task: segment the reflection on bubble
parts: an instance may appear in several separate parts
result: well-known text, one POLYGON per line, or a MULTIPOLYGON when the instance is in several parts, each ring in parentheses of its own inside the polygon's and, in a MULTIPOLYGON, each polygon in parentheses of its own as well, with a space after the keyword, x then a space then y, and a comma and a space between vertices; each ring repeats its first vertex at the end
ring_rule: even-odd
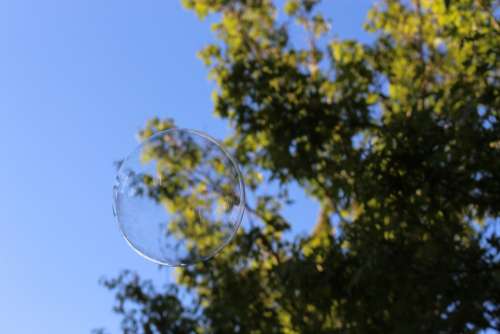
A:
POLYGON ((211 137, 198 131, 173 128, 156 134, 145 141, 120 164, 114 188, 114 211, 123 234, 133 249, 148 259, 160 264, 173 266, 184 265, 210 258, 232 239, 241 222, 245 206, 245 193, 243 181, 237 165, 225 150, 211 137))

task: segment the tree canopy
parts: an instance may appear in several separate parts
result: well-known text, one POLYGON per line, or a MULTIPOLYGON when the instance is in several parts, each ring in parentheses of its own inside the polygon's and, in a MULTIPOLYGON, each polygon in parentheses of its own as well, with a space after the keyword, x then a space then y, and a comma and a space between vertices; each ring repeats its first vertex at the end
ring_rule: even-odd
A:
MULTIPOLYGON (((375 39, 369 43, 332 37, 332 24, 318 8, 319 0, 288 0, 282 8, 270 0, 183 0, 184 5, 202 19, 212 14, 216 20, 212 27, 218 40, 199 52, 217 86, 213 94, 215 115, 229 122, 233 133, 222 141, 241 166, 248 190, 254 194, 246 205, 250 222, 241 226, 234 240, 215 258, 176 270, 177 284, 161 288, 129 271, 103 283, 117 294, 115 311, 121 315, 123 333, 478 333, 486 329, 500 330, 500 115, 499 59, 500 51, 499 2, 491 0, 450 0, 379 1, 369 12, 365 28, 375 39), (283 208, 294 201, 288 187, 296 183, 321 204, 320 212, 310 219, 311 235, 283 236, 295 223, 283 217, 283 208), (297 42, 291 32, 302 28, 307 42, 297 42)), ((193 188, 174 175, 169 189, 152 189, 151 193, 159 201, 177 197, 168 207, 180 213, 188 227, 195 223, 185 203, 196 199, 200 205, 212 205, 204 199, 210 191, 224 191, 224 179, 193 188), (189 186, 189 195, 181 191, 189 186)), ((193 166, 200 160, 197 152, 181 154, 179 160, 165 159, 166 151, 150 152, 149 158, 161 160, 172 170, 193 166)), ((151 119, 140 135, 145 138, 174 125, 174 119, 151 119)))

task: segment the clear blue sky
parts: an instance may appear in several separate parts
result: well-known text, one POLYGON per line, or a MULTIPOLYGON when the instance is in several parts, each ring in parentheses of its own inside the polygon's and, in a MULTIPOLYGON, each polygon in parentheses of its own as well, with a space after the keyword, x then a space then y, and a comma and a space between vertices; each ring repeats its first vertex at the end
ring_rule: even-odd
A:
MULTIPOLYGON (((183 9, 179 0, 143 0, 139 1, 97 0, 0 0, 0 184, 3 188, 0 192, 0 332, 22 334, 45 333, 89 333, 92 328, 103 326, 118 334, 118 318, 112 314, 113 295, 97 284, 102 275, 112 276, 126 268, 139 271, 142 276, 161 281, 168 280, 168 270, 162 271, 130 250, 120 235, 111 210, 111 190, 114 174, 113 162, 128 153, 136 144, 135 134, 148 119, 154 116, 175 118, 180 126, 202 130, 221 138, 227 130, 224 123, 212 117, 210 94, 212 85, 206 78, 206 70, 194 54, 212 38, 207 23, 198 22, 194 14, 183 9)), ((342 37, 363 37, 361 25, 371 0, 326 0, 329 4, 326 8, 334 19, 334 30, 342 37)), ((300 206, 287 211, 298 223, 297 230, 307 229, 311 213, 315 215, 316 206, 298 193, 300 206)))

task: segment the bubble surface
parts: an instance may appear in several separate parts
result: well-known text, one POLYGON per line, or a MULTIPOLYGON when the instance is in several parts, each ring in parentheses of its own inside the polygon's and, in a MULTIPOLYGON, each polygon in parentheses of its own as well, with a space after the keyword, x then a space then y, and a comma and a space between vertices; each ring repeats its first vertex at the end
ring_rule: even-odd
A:
POLYGON ((194 130, 174 128, 154 134, 147 139, 126 158, 121 163, 116 176, 116 183, 113 189, 113 209, 122 234, 133 249, 146 258, 159 264, 171 266, 180 266, 211 258, 223 248, 234 236, 241 222, 245 208, 245 192, 243 179, 237 164, 224 148, 214 139, 207 134, 194 130))

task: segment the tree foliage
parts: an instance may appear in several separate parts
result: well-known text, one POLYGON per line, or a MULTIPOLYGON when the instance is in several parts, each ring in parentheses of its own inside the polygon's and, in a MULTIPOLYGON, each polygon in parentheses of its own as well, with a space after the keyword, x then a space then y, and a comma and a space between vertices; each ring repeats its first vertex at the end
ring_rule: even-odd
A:
MULTIPOLYGON (((157 292, 149 282, 127 273, 105 284, 117 293, 117 312, 123 316, 123 333, 477 333, 485 329, 500 329, 500 245, 498 219, 500 215, 500 93, 498 2, 493 0, 415 1, 383 0, 370 10, 365 28, 375 36, 369 44, 332 37, 332 25, 318 9, 319 0, 288 0, 282 9, 270 0, 184 0, 184 5, 202 18, 213 14, 218 20, 212 25, 218 41, 199 52, 218 88, 214 92, 215 114, 228 121, 234 131, 224 142, 242 166, 246 183, 254 195, 247 206, 251 223, 241 227, 234 241, 214 259, 176 270, 177 284, 157 292), (287 188, 295 182, 322 205, 317 217, 311 217, 312 234, 291 239, 282 236, 294 224, 283 217, 282 208, 292 202, 287 188), (298 41, 291 32, 297 25, 303 30, 306 42, 298 41), (180 296, 179 288, 190 296, 180 296), (267 186, 274 180, 279 187, 267 186)), ((145 138, 173 125, 173 121, 153 119, 140 134, 145 138)), ((207 193, 206 185, 189 193, 202 203, 207 193)), ((161 159, 166 152, 158 151, 151 158, 161 159)), ((179 159, 174 164, 184 165, 188 160, 179 159)), ((179 199, 177 209, 186 214, 179 199)))

